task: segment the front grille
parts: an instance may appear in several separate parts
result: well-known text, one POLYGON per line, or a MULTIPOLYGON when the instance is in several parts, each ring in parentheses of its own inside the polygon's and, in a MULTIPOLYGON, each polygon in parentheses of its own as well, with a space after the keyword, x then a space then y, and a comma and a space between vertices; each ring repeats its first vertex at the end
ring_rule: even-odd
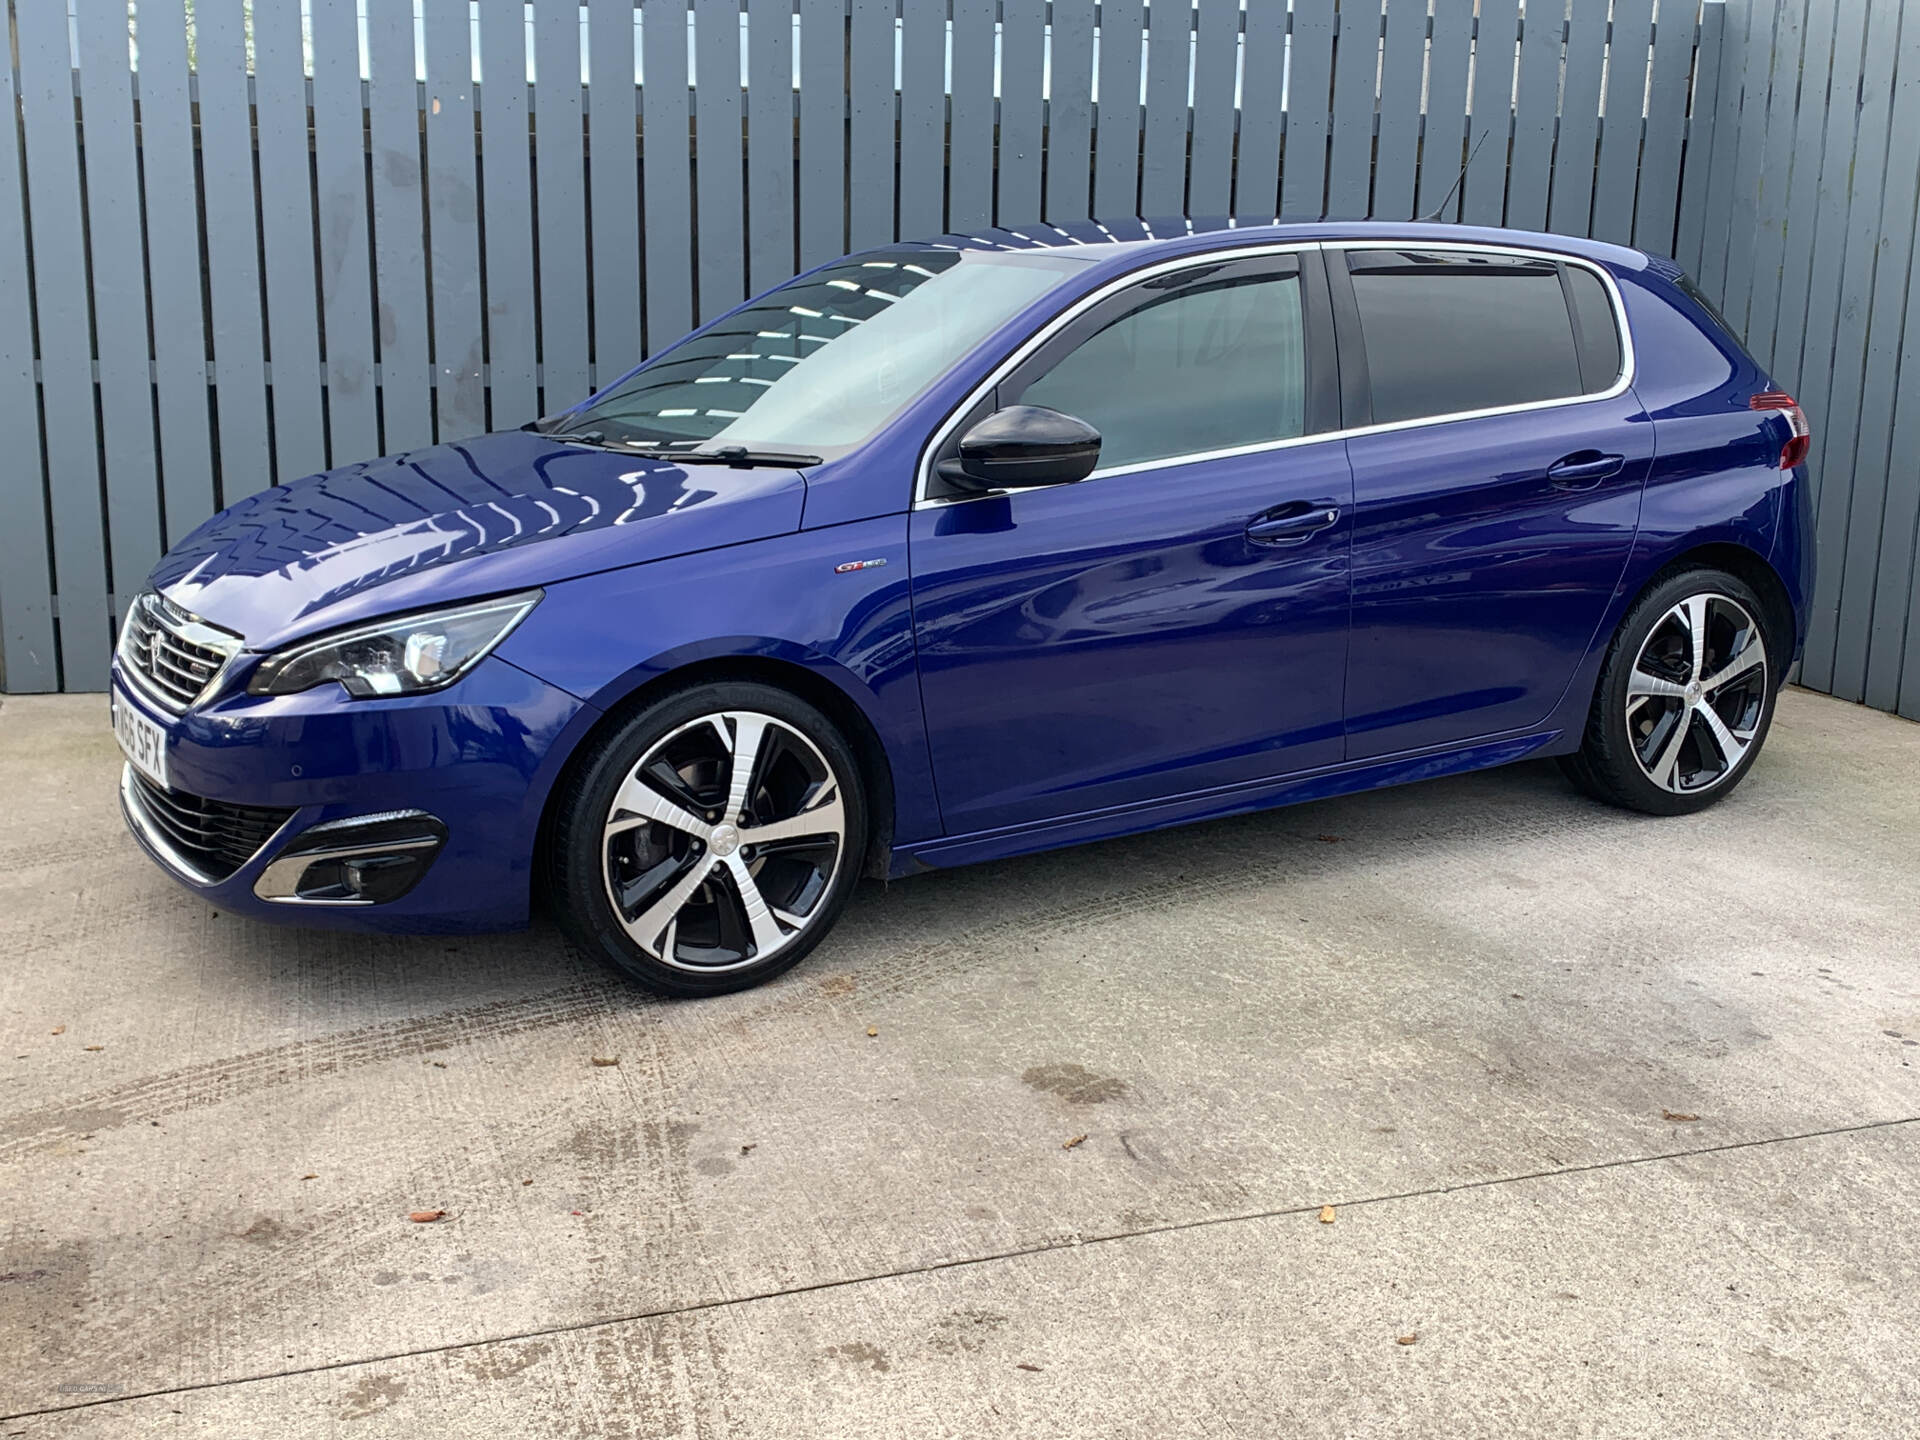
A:
POLYGON ((150 698, 177 715, 195 703, 242 644, 241 637, 209 625, 154 591, 138 596, 128 610, 119 647, 120 660, 150 698))
POLYGON ((158 786, 136 771, 132 771, 133 797, 152 826, 180 856, 211 882, 225 880, 255 855, 292 814, 294 810, 229 804, 158 786))

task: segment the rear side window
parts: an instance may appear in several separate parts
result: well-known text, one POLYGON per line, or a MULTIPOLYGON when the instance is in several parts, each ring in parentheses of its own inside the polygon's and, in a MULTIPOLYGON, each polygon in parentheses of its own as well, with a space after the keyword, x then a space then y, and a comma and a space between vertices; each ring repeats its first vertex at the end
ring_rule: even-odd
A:
POLYGON ((1619 374, 1619 340, 1606 290, 1590 271, 1544 261, 1493 255, 1406 251, 1361 251, 1346 256, 1367 357, 1374 423, 1387 423, 1579 396, 1607 389, 1619 374))

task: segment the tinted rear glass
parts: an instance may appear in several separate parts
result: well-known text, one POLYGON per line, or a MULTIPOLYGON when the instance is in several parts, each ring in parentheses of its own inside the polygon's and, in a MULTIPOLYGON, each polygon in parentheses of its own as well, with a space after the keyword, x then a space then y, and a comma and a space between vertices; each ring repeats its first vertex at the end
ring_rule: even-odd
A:
POLYGON ((1549 262, 1469 255, 1384 251, 1351 253, 1348 259, 1366 347, 1374 424, 1577 396, 1585 391, 1573 329, 1557 266, 1549 262))
POLYGON ((1598 392, 1610 387, 1620 374, 1622 356, 1613 305, 1600 278, 1593 272, 1582 267, 1570 265, 1564 271, 1578 331, 1580 369, 1586 392, 1598 392))

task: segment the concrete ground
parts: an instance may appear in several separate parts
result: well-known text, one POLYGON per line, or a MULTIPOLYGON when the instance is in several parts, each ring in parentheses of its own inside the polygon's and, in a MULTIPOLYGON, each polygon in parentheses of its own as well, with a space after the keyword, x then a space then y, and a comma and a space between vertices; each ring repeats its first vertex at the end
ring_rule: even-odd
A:
POLYGON ((663 1005, 611 983, 548 930, 479 940, 357 938, 275 929, 217 914, 164 879, 121 832, 103 700, 8 698, 0 712, 0 1435, 632 1436, 1483 1435, 1911 1435, 1920 1380, 1920 726, 1793 691, 1755 774, 1729 802, 1693 819, 1651 820, 1595 807, 1540 763, 862 890, 834 939, 781 983, 732 999, 663 1005))

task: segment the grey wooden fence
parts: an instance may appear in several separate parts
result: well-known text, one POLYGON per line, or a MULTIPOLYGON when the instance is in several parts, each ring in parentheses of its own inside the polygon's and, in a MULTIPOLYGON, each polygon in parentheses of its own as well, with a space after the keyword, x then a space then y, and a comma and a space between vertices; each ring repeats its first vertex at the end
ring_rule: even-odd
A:
POLYGON ((1717 84, 1715 135, 1698 227, 1683 232, 1680 256, 1773 374, 1805 405, 1813 428, 1819 575, 1801 683, 1920 719, 1920 573, 1916 569, 1916 527, 1920 522, 1920 274, 1915 251, 1916 202, 1920 199, 1920 3, 1893 0, 1738 0, 1728 6, 1717 84))
MULTIPOLYGON (((700 320, 816 261, 892 238, 1105 215, 1410 216, 1437 208, 1472 155, 1446 217, 1602 236, 1660 251, 1739 221, 1701 175, 1723 27, 1712 0, 1210 0, 538 0, 346 0, 158 1, 45 0, 5 0, 13 44, 0 104, 19 131, 0 144, 0 630, 8 689, 103 688, 113 620, 165 547, 221 504, 323 467, 521 421, 576 398, 700 320)), ((1736 110, 1716 146, 1744 165, 1750 133, 1736 110)))

